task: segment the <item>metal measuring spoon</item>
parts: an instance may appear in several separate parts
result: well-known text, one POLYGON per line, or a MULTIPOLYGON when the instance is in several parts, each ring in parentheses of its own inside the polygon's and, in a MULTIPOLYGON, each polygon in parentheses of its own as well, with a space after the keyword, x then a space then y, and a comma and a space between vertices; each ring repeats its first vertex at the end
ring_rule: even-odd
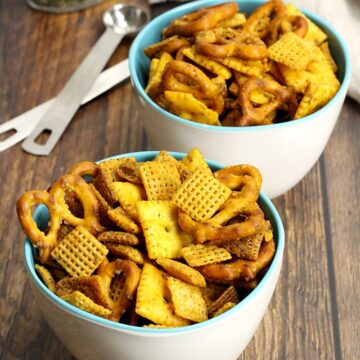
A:
POLYGON ((104 13, 103 20, 106 30, 96 43, 75 72, 55 99, 53 103, 41 119, 36 127, 23 143, 22 148, 28 152, 37 155, 48 155, 54 147, 74 115, 80 106, 82 101, 89 91, 98 76, 125 35, 137 33, 149 20, 149 13, 143 9, 135 5, 129 4, 116 4, 104 13), (44 144, 39 144, 34 141, 44 132, 50 132, 49 136, 44 144))

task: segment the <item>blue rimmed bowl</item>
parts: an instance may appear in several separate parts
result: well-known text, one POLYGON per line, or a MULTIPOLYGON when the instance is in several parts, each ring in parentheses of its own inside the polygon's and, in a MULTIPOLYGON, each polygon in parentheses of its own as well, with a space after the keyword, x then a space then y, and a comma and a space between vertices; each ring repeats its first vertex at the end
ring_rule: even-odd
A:
MULTIPOLYGON (((227 360, 235 360, 251 339, 259 325, 276 287, 281 269, 285 242, 283 225, 278 213, 273 204, 265 194, 260 193, 259 203, 265 214, 272 224, 276 246, 276 253, 270 266, 256 288, 237 305, 228 311, 216 317, 201 323, 179 328, 166 329, 143 328, 114 322, 98 317, 74 307, 52 293, 43 283, 35 271, 34 266, 34 248, 30 241, 26 238, 24 249, 24 259, 32 291, 48 324, 67 349, 78 359, 125 360, 182 360, 186 359, 227 360)), ((35 220, 40 228, 46 228, 49 219, 46 206, 39 206, 34 215, 35 220)), ((152 160, 158 153, 154 151, 149 151, 119 155, 134 157, 139 161, 152 160)), ((213 170, 223 167, 212 161, 207 161, 213 170)), ((180 153, 170 153, 178 159, 182 158, 186 154, 180 153)))
MULTIPOLYGON (((337 75, 341 83, 339 91, 327 105, 313 114, 297 120, 272 125, 243 127, 222 127, 200 124, 179 117, 165 110, 155 103, 144 91, 147 82, 150 62, 143 52, 144 48, 160 40, 162 30, 173 20, 196 9, 220 3, 225 1, 206 0, 190 2, 175 8, 159 16, 149 23, 138 35, 132 45, 129 57, 131 79, 139 100, 139 112, 151 146, 155 149, 163 149, 184 152, 197 146, 205 156, 222 164, 227 165, 242 163, 249 163, 259 168, 263 175, 263 190, 271 199, 283 194, 296 185, 311 169, 322 153, 329 139, 335 125, 344 101, 350 80, 351 68, 349 51, 341 36, 331 24, 308 10, 301 10, 328 35, 330 48, 339 68, 337 75)), ((250 13, 265 2, 261 0, 236 0, 241 12, 250 13)))

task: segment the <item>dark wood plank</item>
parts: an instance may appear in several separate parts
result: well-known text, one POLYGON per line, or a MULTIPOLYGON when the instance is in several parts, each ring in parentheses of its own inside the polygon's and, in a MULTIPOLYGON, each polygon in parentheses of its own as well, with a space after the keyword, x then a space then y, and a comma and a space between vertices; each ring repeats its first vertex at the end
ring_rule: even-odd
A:
POLYGON ((309 174, 292 190, 282 197, 274 201, 284 222, 284 226, 286 230, 286 247, 284 255, 284 262, 280 280, 273 299, 258 332, 240 359, 247 359, 260 358, 263 352, 270 351, 264 358, 281 359, 331 359, 334 353, 333 326, 331 315, 331 291, 327 272, 328 260, 326 256, 326 244, 324 240, 324 214, 322 210, 322 198, 320 165, 316 164, 309 174))
POLYGON ((332 274, 332 285, 336 293, 336 305, 333 309, 335 321, 339 328, 338 333, 339 340, 338 349, 344 359, 360 359, 359 327, 360 317, 360 305, 358 299, 360 299, 360 265, 358 260, 360 256, 360 235, 359 231, 360 217, 359 205, 360 195, 359 182, 360 174, 360 105, 350 100, 347 105, 325 152, 323 166, 326 177, 324 184, 327 190, 328 200, 325 206, 327 210, 329 220, 327 224, 328 230, 326 237, 326 241, 331 250, 329 254, 332 258, 333 264, 330 270, 332 274))

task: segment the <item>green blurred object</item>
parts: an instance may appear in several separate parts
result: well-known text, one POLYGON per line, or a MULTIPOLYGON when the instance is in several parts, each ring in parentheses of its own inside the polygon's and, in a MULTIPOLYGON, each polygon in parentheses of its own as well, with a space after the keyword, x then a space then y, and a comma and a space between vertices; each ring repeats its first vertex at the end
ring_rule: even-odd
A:
POLYGON ((75 11, 83 9, 100 3, 104 0, 26 0, 29 6, 37 10, 52 12, 56 12, 58 13, 75 11))

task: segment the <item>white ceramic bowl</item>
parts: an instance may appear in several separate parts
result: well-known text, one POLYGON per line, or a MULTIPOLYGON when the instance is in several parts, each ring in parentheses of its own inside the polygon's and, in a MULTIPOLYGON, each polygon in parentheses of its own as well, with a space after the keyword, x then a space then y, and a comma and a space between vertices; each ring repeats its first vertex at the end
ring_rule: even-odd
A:
MULTIPOLYGON (((327 22, 311 12, 302 9, 307 16, 317 24, 328 34, 330 47, 339 68, 338 75, 342 85, 335 97, 325 106, 314 114, 295 121, 263 126, 239 127, 225 127, 211 126, 188 121, 166 111, 155 103, 144 91, 148 76, 149 60, 144 54, 143 49, 149 45, 159 41, 161 32, 172 20, 199 8, 219 3, 224 1, 207 0, 191 2, 173 9, 157 17, 146 26, 136 38, 131 47, 129 58, 131 79, 140 101, 139 111, 151 146, 155 149, 163 149, 183 152, 187 152, 194 147, 198 147, 205 156, 226 165, 249 163, 259 168, 263 175, 263 191, 271 198, 281 195, 297 184, 310 170, 322 153, 332 132, 344 101, 349 84, 351 69, 349 52, 343 40, 337 31, 327 22)), ((240 11, 249 13, 265 2, 262 0, 235 0, 239 5, 240 11)))
MULTIPOLYGON (((276 252, 273 260, 268 270, 256 288, 235 307, 217 317, 201 323, 179 328, 167 329, 157 329, 137 327, 114 322, 98 317, 74 307, 56 296, 42 282, 34 270, 34 249, 30 241, 26 238, 25 245, 25 263, 33 293, 38 302, 44 317, 53 331, 63 344, 77 359, 96 360, 185 360, 235 360, 246 346, 254 334, 263 316, 272 296, 279 277, 282 264, 284 245, 284 232, 282 223, 277 211, 267 196, 261 193, 259 203, 266 216, 272 223, 276 245, 276 252)), ((48 222, 48 213, 45 206, 39 206, 34 215, 35 220, 39 226, 45 228, 48 222)), ((140 161, 146 161, 154 158, 158 152, 142 152, 122 155, 135 157, 140 161)), ((216 163, 209 160, 209 164, 214 170, 222 167, 216 163)), ((177 159, 182 158, 184 154, 172 153, 177 159)))

